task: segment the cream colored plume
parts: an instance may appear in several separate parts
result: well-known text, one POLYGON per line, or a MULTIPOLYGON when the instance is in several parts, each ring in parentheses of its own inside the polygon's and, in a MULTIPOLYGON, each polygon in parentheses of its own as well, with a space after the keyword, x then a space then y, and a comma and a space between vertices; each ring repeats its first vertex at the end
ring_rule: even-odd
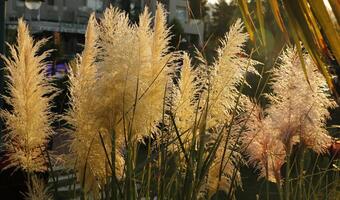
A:
MULTIPOLYGON (((192 138, 198 136, 192 131, 195 121, 195 112, 196 108, 194 100, 194 96, 196 91, 194 79, 195 79, 195 74, 191 66, 191 59, 187 53, 183 53, 182 60, 183 63, 181 69, 179 69, 181 73, 180 79, 178 81, 178 91, 175 92, 174 105, 172 106, 172 110, 175 120, 176 125, 181 135, 181 140, 184 144, 186 148, 190 149, 192 138)), ((172 142, 171 149, 182 152, 179 147, 179 142, 172 142)), ((171 141, 177 141, 178 137, 175 132, 172 132, 171 141)), ((174 84, 173 87, 177 87, 174 84)))
POLYGON ((99 43, 102 49, 100 56, 102 58, 98 66, 99 76, 98 87, 98 91, 101 95, 100 112, 104 116, 102 126, 109 130, 115 130, 115 136, 119 147, 123 144, 124 137, 129 135, 134 142, 140 140, 151 133, 162 116, 163 106, 163 101, 165 94, 165 89, 168 83, 168 76, 172 58, 172 54, 168 53, 168 35, 169 31, 166 27, 166 18, 164 8, 159 4, 157 7, 153 30, 151 27, 151 18, 148 9, 144 10, 140 17, 140 22, 139 26, 130 24, 127 16, 112 8, 105 11, 100 27, 99 43))
POLYGON ((195 109, 193 104, 193 100, 195 93, 195 84, 194 80, 195 78, 195 74, 192 68, 191 64, 191 60, 188 54, 187 53, 183 53, 183 64, 181 70, 181 77, 178 82, 179 87, 179 91, 177 97, 176 105, 174 107, 174 111, 176 115, 179 119, 179 122, 177 123, 181 130, 185 130, 189 128, 190 127, 186 127, 191 122, 188 123, 184 121, 188 120, 192 120, 194 113, 193 113, 195 109))
POLYGON ((211 73, 210 82, 209 104, 208 125, 209 127, 213 127, 219 124, 223 124, 230 119, 230 114, 235 106, 237 97, 239 93, 237 86, 241 84, 245 79, 245 74, 248 72, 252 72, 258 74, 253 65, 260 64, 256 61, 251 59, 243 49, 248 39, 248 34, 244 30, 243 24, 239 18, 230 28, 230 30, 221 41, 221 46, 218 50, 218 56, 214 63, 211 73))
POLYGON ((38 53, 40 49, 46 42, 46 40, 35 41, 30 37, 28 28, 23 20, 19 19, 18 24, 17 45, 13 46, 9 45, 11 58, 1 57, 5 60, 6 68, 8 72, 8 84, 9 96, 5 97, 8 104, 14 108, 10 111, 4 111, 0 114, 5 119, 8 132, 5 136, 6 146, 6 151, 8 155, 9 163, 8 167, 12 167, 21 168, 28 172, 42 172, 47 170, 46 158, 44 154, 48 140, 52 133, 51 124, 50 102, 54 96, 52 94, 54 90, 48 83, 46 75, 46 68, 47 64, 45 61, 51 51, 46 51, 39 55, 38 53))
MULTIPOLYGON (((70 148, 71 153, 69 158, 72 165, 76 170, 78 180, 83 187, 86 194, 92 191, 92 195, 98 195, 100 190, 103 186, 107 175, 111 175, 107 171, 109 166, 106 157, 104 148, 102 145, 100 135, 101 134, 106 145, 106 149, 111 150, 110 137, 110 133, 101 129, 100 124, 100 115, 98 115, 98 105, 101 101, 98 93, 96 93, 98 79, 96 61, 99 50, 97 45, 98 39, 97 26, 95 16, 92 14, 89 20, 86 32, 84 49, 81 55, 78 55, 75 70, 70 72, 70 80, 71 108, 66 119, 72 126, 72 130, 69 132, 72 138, 70 148)), ((118 151, 116 156, 118 161, 116 165, 116 169, 117 177, 122 177, 124 163, 118 151)))

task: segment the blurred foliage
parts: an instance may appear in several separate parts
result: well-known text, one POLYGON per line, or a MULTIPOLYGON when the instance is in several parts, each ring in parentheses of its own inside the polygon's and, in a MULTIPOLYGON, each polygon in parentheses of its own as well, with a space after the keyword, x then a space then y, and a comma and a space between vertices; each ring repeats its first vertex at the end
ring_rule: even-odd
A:
MULTIPOLYGON (((332 78, 331 70, 338 78, 340 74, 339 74, 337 69, 339 66, 340 57, 339 34, 339 16, 340 4, 338 0, 326 0, 322 1, 308 0, 295 1, 281 0, 269 0, 270 9, 273 14, 277 25, 285 36, 285 39, 288 44, 294 44, 297 48, 301 57, 303 50, 307 50, 317 65, 320 71, 324 76, 330 89, 333 93, 335 98, 339 103, 339 83, 332 78), (303 46, 299 43, 302 42, 303 46)), ((262 21, 263 17, 263 13, 261 9, 262 1, 256 1, 258 5, 255 10, 248 5, 253 3, 252 0, 249 4, 246 0, 237 0, 241 11, 248 31, 253 42, 256 43, 256 38, 262 38, 262 44, 265 44, 265 27, 267 24, 262 21), (259 21, 259 26, 255 25, 254 21, 259 21)), ((306 71, 306 66, 303 64, 304 71, 306 71)), ((306 79, 308 82, 308 78, 306 74, 306 79)))
POLYGON ((204 25, 208 26, 206 28, 205 36, 206 44, 204 48, 204 52, 207 60, 211 63, 216 55, 215 49, 219 45, 219 41, 225 34, 228 30, 230 25, 238 18, 240 17, 240 13, 236 5, 232 4, 229 4, 222 0, 219 1, 219 2, 211 7, 212 10, 211 15, 211 19, 207 20, 210 21, 204 25))
POLYGON ((214 38, 219 38, 223 37, 228 30, 230 25, 238 18, 240 17, 240 13, 235 4, 229 4, 222 0, 213 6, 212 19, 211 33, 212 33, 214 38))

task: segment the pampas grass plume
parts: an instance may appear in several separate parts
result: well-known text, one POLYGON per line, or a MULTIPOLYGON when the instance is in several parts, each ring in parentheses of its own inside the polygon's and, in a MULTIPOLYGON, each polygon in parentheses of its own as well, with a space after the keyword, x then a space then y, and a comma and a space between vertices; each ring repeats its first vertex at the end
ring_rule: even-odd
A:
MULTIPOLYGON (((107 136, 110 134, 101 130, 99 116, 96 116, 100 100, 96 92, 97 82, 97 75, 96 60, 99 49, 98 46, 97 26, 95 16, 92 14, 89 20, 86 33, 84 49, 81 55, 78 55, 74 71, 71 71, 69 78, 70 78, 71 109, 66 118, 68 122, 72 125, 72 129, 70 133, 72 139, 70 147, 71 152, 69 160, 76 170, 78 180, 82 185, 85 192, 93 191, 94 195, 98 195, 99 189, 103 186, 107 173, 108 164, 105 156, 105 152, 100 139, 99 133, 103 135, 107 145, 106 148, 110 150, 110 140, 107 136)), ((117 173, 118 177, 122 177, 123 159, 117 159, 117 173)))
POLYGON ((51 51, 46 51, 39 55, 38 52, 42 46, 46 43, 46 39, 35 41, 30 37, 28 28, 25 22, 20 18, 18 24, 17 45, 9 45, 11 57, 9 58, 1 57, 5 60, 6 68, 8 72, 8 82, 9 96, 5 97, 7 103, 14 108, 10 111, 2 111, 1 115, 5 119, 8 132, 5 137, 6 144, 5 148, 9 158, 9 163, 8 167, 12 167, 21 168, 28 172, 41 172, 47 170, 46 159, 43 152, 45 150, 48 140, 52 133, 51 124, 50 102, 54 96, 50 94, 55 90, 48 84, 46 76, 46 64, 45 60, 51 51))
POLYGON ((249 36, 244 30, 244 26, 239 18, 230 28, 229 32, 225 36, 220 42, 221 46, 217 51, 218 55, 214 63, 211 74, 210 83, 210 100, 208 122, 210 128, 219 124, 224 124, 226 120, 230 120, 230 114, 235 105, 238 94, 237 86, 241 84, 245 78, 245 74, 248 72, 252 72, 258 74, 254 67, 258 62, 251 59, 243 49, 247 41, 249 36))
POLYGON ((264 110, 256 106, 253 112, 250 105, 247 109, 250 119, 247 125, 248 128, 242 140, 249 158, 249 162, 255 166, 260 170, 260 177, 266 177, 269 181, 276 182, 281 182, 280 169, 286 160, 285 158, 291 154, 293 146, 300 143, 304 148, 309 148, 319 154, 326 152, 332 141, 325 127, 326 120, 329 116, 328 108, 334 107, 335 103, 330 98, 329 92, 326 89, 326 85, 325 81, 308 55, 303 55, 307 66, 306 72, 311 84, 305 80, 305 75, 301 65, 297 50, 293 48, 287 48, 281 57, 281 65, 273 70, 273 79, 272 83, 273 90, 273 94, 267 95, 270 101, 269 107, 264 110))
MULTIPOLYGON (((204 93, 202 101, 203 100, 207 99, 207 94, 209 94, 207 126, 213 130, 210 134, 210 140, 216 143, 220 129, 227 121, 230 126, 233 122, 231 122, 233 110, 237 103, 237 98, 239 94, 237 87, 244 81, 246 85, 245 76, 247 72, 251 72, 258 74, 254 67, 258 62, 250 58, 243 49, 248 39, 248 34, 243 31, 244 28, 240 18, 230 27, 230 30, 220 42, 221 46, 218 50, 218 55, 210 72, 209 82, 208 84, 209 90, 204 93)), ((238 150, 239 146, 237 139, 238 130, 232 130, 231 132, 223 135, 221 144, 219 145, 212 165, 209 171, 207 183, 206 187, 207 187, 210 195, 218 190, 222 190, 226 192, 234 192, 234 190, 230 190, 230 188, 235 188, 235 186, 241 186, 241 179, 239 170, 239 166, 242 161, 241 156, 238 150), (232 184, 231 182, 234 176, 234 181, 232 184)))
POLYGON ((265 118, 262 108, 258 105, 254 103, 249 101, 246 106, 247 114, 246 118, 248 119, 247 126, 247 130, 243 133, 242 139, 243 147, 248 158, 248 162, 257 169, 260 173, 260 177, 266 178, 270 181, 276 183, 280 183, 281 177, 281 168, 285 161, 286 155, 286 150, 284 144, 278 138, 278 131, 272 127, 272 123, 269 118, 265 118))
POLYGON ((101 108, 100 113, 105 116, 103 126, 109 130, 115 130, 115 137, 119 147, 124 144, 124 138, 128 137, 128 131, 133 142, 139 141, 150 134, 155 128, 156 123, 162 117, 163 101, 166 87, 168 83, 168 76, 171 63, 171 58, 172 54, 168 53, 169 34, 169 30, 166 26, 166 18, 164 8, 158 3, 153 30, 151 27, 151 21, 150 12, 146 8, 142 14, 141 13, 139 26, 131 25, 128 20, 127 16, 112 8, 106 11, 100 25, 100 44, 102 51, 99 56, 103 58, 99 65, 98 71, 101 78, 98 83, 98 90, 102 96, 101 108))
POLYGON ((311 84, 306 81, 304 72, 303 72, 299 57, 296 49, 292 48, 288 48, 281 56, 281 65, 273 70, 273 80, 272 82, 274 94, 269 96, 272 105, 267 112, 273 122, 273 127, 280 132, 279 138, 285 145, 288 150, 296 143, 300 143, 313 150, 317 153, 324 153, 331 144, 332 140, 325 128, 326 121, 329 116, 328 108, 335 107, 335 102, 331 98, 324 79, 320 73, 309 55, 305 54, 304 59, 307 66, 306 72, 311 84))

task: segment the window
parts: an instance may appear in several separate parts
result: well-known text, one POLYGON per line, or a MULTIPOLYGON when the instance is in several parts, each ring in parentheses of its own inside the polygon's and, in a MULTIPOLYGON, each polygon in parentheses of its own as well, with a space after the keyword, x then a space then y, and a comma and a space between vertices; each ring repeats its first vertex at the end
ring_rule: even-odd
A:
POLYGON ((181 22, 186 22, 187 20, 187 12, 185 7, 176 7, 176 18, 181 22))

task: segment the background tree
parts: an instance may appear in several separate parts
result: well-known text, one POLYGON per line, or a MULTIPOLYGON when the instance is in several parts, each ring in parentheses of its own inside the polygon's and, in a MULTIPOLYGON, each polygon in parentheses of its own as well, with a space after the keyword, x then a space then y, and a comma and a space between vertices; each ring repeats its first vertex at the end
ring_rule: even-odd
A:
MULTIPOLYGON (((264 72, 271 69, 285 42, 284 36, 280 30, 275 24, 274 17, 272 13, 269 9, 270 7, 269 2, 262 2, 262 6, 263 18, 265 24, 264 28, 265 36, 265 41, 263 41, 259 31, 255 33, 256 35, 256 39, 255 43, 247 43, 247 51, 250 52, 252 48, 256 50, 252 56, 264 64, 259 70, 261 72, 263 66, 265 68, 264 72)), ((224 33, 228 31, 228 27, 237 19, 242 17, 241 11, 238 6, 237 1, 232 1, 228 3, 224 0, 219 0, 216 4, 212 6, 211 18, 210 23, 205 23, 208 27, 208 31, 206 33, 206 38, 207 44, 205 50, 206 56, 208 60, 212 61, 215 55, 214 49, 219 45, 219 40, 223 37, 224 33)), ((249 83, 255 87, 255 84, 259 81, 258 77, 249 77, 249 83)), ((256 10, 256 1, 251 1, 248 5, 251 10, 256 10)), ((254 90, 249 89, 245 93, 252 96, 255 96, 254 90)), ((259 22, 258 15, 253 14, 254 22, 257 23, 259 22)), ((266 78, 261 78, 262 81, 266 80, 266 78)), ((265 92, 270 88, 267 86, 265 92)), ((264 76, 269 75, 266 72, 264 76)))
MULTIPOLYGON (((319 70, 324 76, 330 89, 332 92, 335 100, 340 104, 340 98, 339 93, 340 89, 340 85, 337 80, 340 75, 339 65, 340 59, 340 47, 338 43, 340 39, 339 28, 340 14, 339 16, 340 5, 338 0, 317 1, 313 0, 297 1, 281 0, 272 0, 269 7, 273 14, 273 18, 276 22, 278 26, 285 36, 286 41, 289 45, 294 44, 298 50, 300 60, 302 60, 302 55, 304 50, 308 51, 317 65, 319 70), (337 76, 337 79, 332 78, 337 76)), ((255 26, 254 20, 253 11, 257 12, 258 19, 263 19, 262 12, 258 12, 258 6, 256 7, 256 11, 247 5, 250 4, 245 0, 238 0, 238 2, 245 24, 253 42, 255 42, 255 38, 256 32, 261 32, 263 38, 265 38, 264 33, 264 27, 265 23, 260 22, 260 26, 255 26)), ((302 66, 304 69, 307 81, 308 79, 306 72, 307 67, 302 61, 302 66)), ((257 0, 255 4, 262 5, 261 1, 257 0)))
POLYGON ((210 31, 214 38, 219 38, 224 36, 224 35, 228 30, 228 28, 236 19, 241 17, 241 14, 236 4, 232 3, 228 4, 225 0, 219 0, 219 2, 213 6, 211 31, 210 31))
POLYGON ((232 2, 228 4, 225 0, 219 0, 215 5, 210 5, 210 15, 207 15, 206 18, 210 17, 204 21, 206 21, 205 26, 205 38, 206 44, 203 50, 206 57, 209 62, 212 62, 214 57, 216 54, 215 50, 219 43, 219 39, 223 37, 228 30, 228 28, 236 19, 241 17, 240 12, 236 4, 232 2))

